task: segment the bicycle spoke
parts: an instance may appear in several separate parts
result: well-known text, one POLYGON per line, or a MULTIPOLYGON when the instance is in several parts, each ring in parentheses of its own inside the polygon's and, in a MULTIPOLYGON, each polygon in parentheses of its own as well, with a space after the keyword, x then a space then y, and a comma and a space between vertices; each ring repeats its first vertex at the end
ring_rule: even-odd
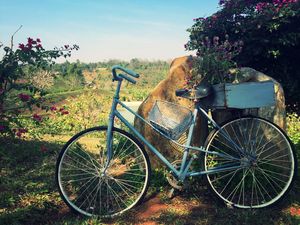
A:
POLYGON ((58 180, 62 195, 69 204, 68 205, 77 211, 88 216, 95 215, 106 217, 114 216, 127 210, 132 207, 144 196, 144 193, 147 189, 149 172, 147 159, 137 142, 132 140, 126 132, 113 128, 112 142, 113 158, 108 167, 104 169, 107 158, 106 141, 107 133, 107 129, 99 128, 95 128, 80 134, 66 146, 59 160, 58 180))
POLYGON ((278 201, 287 191, 287 187, 291 184, 294 173, 294 159, 292 149, 284 134, 274 125, 270 122, 259 118, 244 118, 236 119, 222 126, 211 138, 206 149, 208 151, 205 156, 205 165, 206 175, 213 191, 223 200, 228 204, 232 204, 241 208, 261 208, 272 204, 278 201), (232 137, 232 140, 238 145, 242 147, 237 155, 233 146, 222 138, 219 137, 224 133, 232 137), (232 168, 235 170, 226 170, 235 164, 240 165, 240 169, 232 168), (231 159, 225 159, 229 155, 236 158, 240 157, 240 160, 231 159), (217 170, 218 166, 223 168, 227 171, 224 173, 217 170), (216 155, 224 153, 224 157, 216 155))
MULTIPOLYGON (((102 166, 88 153, 86 152, 88 151, 84 151, 80 145, 77 145, 77 148, 78 146, 80 150, 89 157, 91 163, 92 163, 96 170, 97 169, 98 169, 102 166), (94 162, 97 164, 99 165, 97 166, 95 165, 94 162)), ((89 162, 88 160, 86 160, 83 156, 82 158, 89 162)))

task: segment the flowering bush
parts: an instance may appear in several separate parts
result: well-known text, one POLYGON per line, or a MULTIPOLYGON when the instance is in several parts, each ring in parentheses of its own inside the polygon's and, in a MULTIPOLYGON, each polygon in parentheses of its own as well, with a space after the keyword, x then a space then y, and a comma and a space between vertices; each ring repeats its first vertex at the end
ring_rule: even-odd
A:
POLYGON ((243 43, 242 41, 231 43, 227 34, 224 41, 220 40, 219 36, 214 36, 212 40, 208 37, 202 38, 201 43, 198 50, 197 55, 193 62, 193 69, 190 77, 186 77, 187 87, 192 88, 190 87, 196 86, 204 79, 211 83, 218 83, 229 82, 233 81, 233 76, 229 73, 231 68, 232 69, 237 67, 236 63, 232 59, 241 52, 243 43))
POLYGON ((285 90, 288 104, 300 103, 300 83, 299 76, 300 66, 299 62, 300 58, 299 52, 300 29, 299 24, 300 17, 299 0, 220 0, 220 10, 207 18, 200 18, 194 19, 194 25, 188 29, 190 35, 190 39, 186 45, 186 49, 201 52, 203 45, 203 38, 207 37, 211 39, 216 36, 221 37, 229 35, 231 42, 237 42, 240 40, 244 41, 243 51, 233 59, 241 66, 248 66, 265 73, 273 77, 282 83, 285 90))
MULTIPOLYGON (((66 100, 64 106, 51 106, 49 112, 43 116, 40 127, 33 129, 29 129, 29 133, 33 131, 40 134, 66 134, 75 133, 93 126, 96 124, 106 124, 110 108, 111 102, 109 96, 105 97, 92 92, 88 92, 72 98, 66 100)), ((27 123, 25 127, 30 127, 34 128, 32 121, 24 120, 22 122, 23 124, 27 123)))
MULTIPOLYGON (((13 42, 13 35, 11 41, 11 46, 5 46, 0 42, 0 49, 3 49, 4 54, 0 62, 0 135, 14 135, 20 137, 29 130, 23 127, 19 121, 20 114, 26 110, 31 110, 33 105, 40 107, 43 100, 43 91, 31 85, 26 78, 27 71, 32 71, 36 69, 43 69, 45 70, 55 63, 54 60, 60 57, 66 57, 70 56, 72 50, 78 50, 78 45, 71 46, 65 46, 61 48, 56 48, 53 50, 45 50, 40 39, 28 38, 26 43, 20 43, 17 49, 14 49, 13 42)), ((42 117, 37 114, 32 115, 32 120, 38 123, 42 121, 42 117)))

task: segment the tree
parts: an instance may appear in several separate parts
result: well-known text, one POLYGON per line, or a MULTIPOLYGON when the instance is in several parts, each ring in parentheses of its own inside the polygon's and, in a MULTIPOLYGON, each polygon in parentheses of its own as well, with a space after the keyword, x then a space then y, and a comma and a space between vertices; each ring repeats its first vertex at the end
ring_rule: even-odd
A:
POLYGON ((300 13, 298 0, 220 0, 221 9, 214 14, 206 18, 200 18, 194 19, 195 23, 192 27, 187 30, 190 32, 190 39, 186 46, 187 50, 198 50, 198 54, 200 54, 199 50, 203 47, 203 38, 207 37, 211 39, 215 37, 223 38, 228 35, 231 42, 242 40, 244 44, 242 52, 234 58, 239 66, 248 66, 265 73, 273 77, 283 85, 286 94, 287 104, 291 107, 300 105, 300 82, 299 78, 300 64, 299 46, 300 36, 300 13))

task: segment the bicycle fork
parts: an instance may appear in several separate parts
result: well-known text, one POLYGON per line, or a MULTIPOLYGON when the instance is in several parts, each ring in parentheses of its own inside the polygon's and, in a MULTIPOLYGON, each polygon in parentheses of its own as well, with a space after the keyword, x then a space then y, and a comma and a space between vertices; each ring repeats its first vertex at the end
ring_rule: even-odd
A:
POLYGON ((115 112, 117 107, 119 96, 121 85, 122 81, 118 81, 118 83, 115 94, 113 98, 113 101, 111 109, 109 116, 108 126, 107 131, 106 143, 107 155, 107 160, 104 168, 103 173, 104 175, 106 171, 113 156, 113 148, 112 146, 113 134, 112 132, 114 125, 115 112))

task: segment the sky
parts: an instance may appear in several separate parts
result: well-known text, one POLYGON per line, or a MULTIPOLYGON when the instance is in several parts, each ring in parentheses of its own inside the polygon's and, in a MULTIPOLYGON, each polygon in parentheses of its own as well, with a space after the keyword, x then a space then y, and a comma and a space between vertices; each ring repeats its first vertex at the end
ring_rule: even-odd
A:
POLYGON ((189 39, 189 33, 185 30, 193 25, 193 18, 204 17, 210 15, 218 10, 218 0, 98 0, 0 0, 0 41, 4 44, 8 45, 12 34, 22 25, 22 29, 14 36, 15 47, 20 43, 24 43, 28 37, 36 38, 40 38, 44 47, 50 49, 68 44, 78 44, 81 49, 73 53, 69 61, 74 61, 78 59, 83 62, 94 62, 115 59, 129 60, 135 58, 153 60, 169 60, 180 56, 192 54, 184 50, 184 45, 189 39))

